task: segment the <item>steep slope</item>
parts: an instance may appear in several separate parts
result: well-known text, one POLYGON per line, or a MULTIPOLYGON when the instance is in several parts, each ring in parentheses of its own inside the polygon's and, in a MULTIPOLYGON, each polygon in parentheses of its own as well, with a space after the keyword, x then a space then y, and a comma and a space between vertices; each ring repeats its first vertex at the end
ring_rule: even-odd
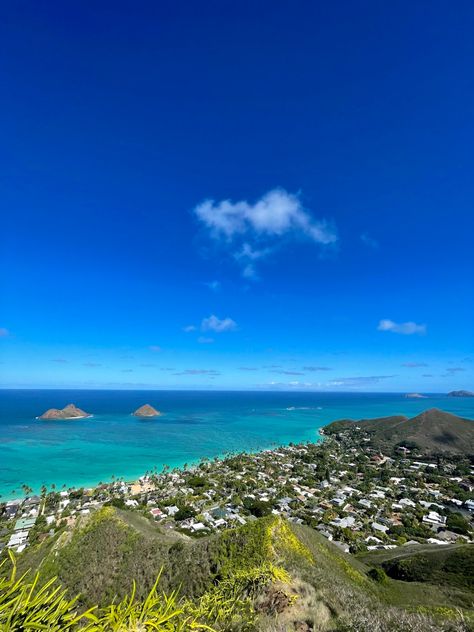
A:
MULTIPOLYGON (((426 453, 447 452, 466 455, 474 454, 474 422, 434 408, 428 410, 413 418, 409 419, 403 416, 396 416, 374 419, 357 421, 356 426, 369 435, 374 446, 389 450, 400 444, 413 445, 426 453)), ((324 429, 324 434, 335 434, 355 427, 352 420, 341 420, 328 425, 324 429)))
POLYGON ((276 516, 269 516, 211 537, 194 540, 163 532, 144 518, 128 520, 127 513, 108 508, 98 512, 70 536, 66 534, 23 555, 18 562, 21 570, 39 564, 44 578, 58 575, 61 582, 73 594, 81 593, 83 607, 98 603, 103 606, 127 594, 135 579, 137 599, 145 599, 161 568, 160 589, 169 592, 179 587, 182 594, 193 604, 195 615, 217 630, 259 630, 273 632, 286 630, 315 631, 337 630, 343 632, 392 630, 409 632, 443 630, 469 630, 468 626, 460 623, 459 612, 467 619, 472 615, 466 606, 473 594, 462 591, 446 590, 442 587, 408 584, 386 578, 378 583, 369 577, 369 567, 360 561, 344 554, 310 528, 289 523, 276 516), (410 612, 422 608, 429 616, 410 612))

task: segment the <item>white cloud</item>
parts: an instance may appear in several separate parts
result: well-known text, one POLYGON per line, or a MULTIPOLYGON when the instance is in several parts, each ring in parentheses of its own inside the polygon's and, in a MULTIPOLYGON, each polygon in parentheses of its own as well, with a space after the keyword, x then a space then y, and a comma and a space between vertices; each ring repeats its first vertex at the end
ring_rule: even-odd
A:
POLYGON ((250 204, 246 201, 233 202, 227 199, 217 203, 213 200, 207 200, 195 207, 195 214, 217 237, 224 236, 230 240, 236 235, 252 232, 265 235, 282 235, 292 230, 304 233, 317 242, 324 244, 329 244, 335 242, 337 238, 333 230, 328 227, 326 222, 313 219, 309 213, 304 209, 298 196, 287 192, 283 189, 274 189, 265 194, 254 204, 250 204))
POLYGON ((150 348, 149 349, 154 352, 160 352, 162 350, 160 346, 156 345, 152 345, 148 347, 150 348))
POLYGON ((210 337, 208 337, 200 336, 197 340, 199 344, 212 344, 214 341, 214 339, 210 337))
POLYGON ((360 387, 373 384, 378 383, 383 380, 390 379, 396 377, 395 375, 376 375, 374 376, 367 376, 345 377, 337 378, 328 382, 327 385, 330 386, 341 386, 360 387))
POLYGON ((202 331, 213 331, 219 333, 230 331, 233 331, 237 329, 237 323, 230 318, 219 319, 216 315, 212 315, 202 320, 201 327, 202 331))
POLYGON ((244 242, 240 250, 234 253, 234 257, 242 266, 242 274, 245 278, 255 280, 259 278, 256 271, 255 262, 266 257, 272 252, 271 248, 257 249, 253 248, 248 242, 244 242))
POLYGON ((360 237, 361 241, 367 246, 373 249, 378 249, 379 245, 378 241, 373 238, 366 232, 365 232, 360 235, 360 237))
POLYGON ((175 373, 174 375, 203 375, 218 376, 222 374, 218 371, 213 369, 185 369, 185 370, 175 373))
POLYGON ((9 330, 5 328, 0 328, 0 337, 7 337, 9 334, 9 330))
POLYGON ((415 368, 422 367, 426 367, 428 366, 426 363, 422 362, 406 362, 401 365, 402 366, 408 368, 415 368))
POLYGON ((380 331, 388 331, 394 333, 405 335, 421 334, 421 335, 425 334, 427 329, 425 324, 418 324, 414 322, 410 321, 402 323, 397 323, 389 319, 383 319, 379 321, 377 329, 380 331))
POLYGON ((183 331, 187 333, 192 332, 196 330, 196 326, 194 325, 188 325, 183 328, 183 331))
POLYGON ((204 285, 205 285, 211 290, 215 292, 218 292, 221 288, 221 284, 219 281, 215 280, 210 282, 205 282, 204 285))
POLYGON ((255 266, 251 263, 268 255, 276 245, 278 239, 285 235, 302 236, 322 245, 334 244, 338 239, 335 231, 325 220, 317 220, 303 207, 299 196, 277 188, 268 192, 253 204, 243 200, 235 202, 228 200, 219 201, 207 200, 195 207, 194 212, 197 217, 210 232, 211 236, 216 239, 223 239, 240 247, 232 254, 242 267, 244 274, 247 278, 256 278, 255 266), (251 241, 260 244, 259 248, 253 247, 251 241))

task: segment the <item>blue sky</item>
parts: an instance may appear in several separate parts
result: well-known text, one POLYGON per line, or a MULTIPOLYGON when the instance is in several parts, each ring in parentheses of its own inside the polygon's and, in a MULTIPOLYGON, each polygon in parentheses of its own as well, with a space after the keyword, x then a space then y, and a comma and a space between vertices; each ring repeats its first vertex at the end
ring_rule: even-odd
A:
POLYGON ((147 388, 233 388, 435 392, 474 387, 473 281, 474 7, 471 2, 181 2, 18 2, 3 6, 0 27, 0 137, 1 273, 0 286, 0 383, 6 387, 147 388))

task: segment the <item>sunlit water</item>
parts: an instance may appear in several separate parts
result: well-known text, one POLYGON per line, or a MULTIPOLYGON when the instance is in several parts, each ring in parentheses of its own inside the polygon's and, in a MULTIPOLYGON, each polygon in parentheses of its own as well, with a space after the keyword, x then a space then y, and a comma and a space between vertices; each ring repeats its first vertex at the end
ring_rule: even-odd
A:
POLYGON ((320 440, 318 430, 331 421, 342 418, 371 418, 397 414, 412 416, 428 408, 437 407, 470 419, 474 418, 474 398, 451 398, 434 394, 427 399, 411 400, 399 394, 345 394, 323 393, 157 391, 38 391, 0 390, 0 494, 5 498, 21 495, 21 485, 26 484, 38 490, 41 485, 71 486, 88 485, 111 480, 112 476, 133 479, 156 467, 159 471, 165 464, 171 467, 194 463, 205 457, 221 456, 228 452, 254 451, 292 442, 320 440), (92 418, 66 421, 42 421, 35 418, 51 406, 60 408, 71 402, 93 414, 92 418), (130 414, 143 403, 148 403, 163 411, 164 415, 153 420, 140 420, 130 414))

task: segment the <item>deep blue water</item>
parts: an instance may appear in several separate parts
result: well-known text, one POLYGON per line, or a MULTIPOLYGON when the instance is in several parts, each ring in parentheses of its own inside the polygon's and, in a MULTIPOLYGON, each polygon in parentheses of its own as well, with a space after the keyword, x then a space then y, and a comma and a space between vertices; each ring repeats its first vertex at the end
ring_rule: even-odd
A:
POLYGON ((401 394, 363 394, 274 392, 134 391, 0 390, 0 493, 3 498, 21 494, 21 484, 27 484, 37 490, 43 483, 69 486, 90 485, 116 477, 136 478, 156 466, 159 470, 166 464, 173 467, 234 451, 253 451, 298 441, 315 441, 319 439, 318 430, 331 421, 342 418, 371 418, 395 414, 415 415, 428 408, 437 407, 468 418, 474 419, 474 398, 466 399, 436 395, 420 400, 407 399, 401 394), (51 406, 60 408, 71 402, 93 414, 93 418, 70 421, 40 421, 35 418, 51 406), (140 420, 130 415, 136 408, 147 402, 163 412, 163 416, 151 421, 140 420))

